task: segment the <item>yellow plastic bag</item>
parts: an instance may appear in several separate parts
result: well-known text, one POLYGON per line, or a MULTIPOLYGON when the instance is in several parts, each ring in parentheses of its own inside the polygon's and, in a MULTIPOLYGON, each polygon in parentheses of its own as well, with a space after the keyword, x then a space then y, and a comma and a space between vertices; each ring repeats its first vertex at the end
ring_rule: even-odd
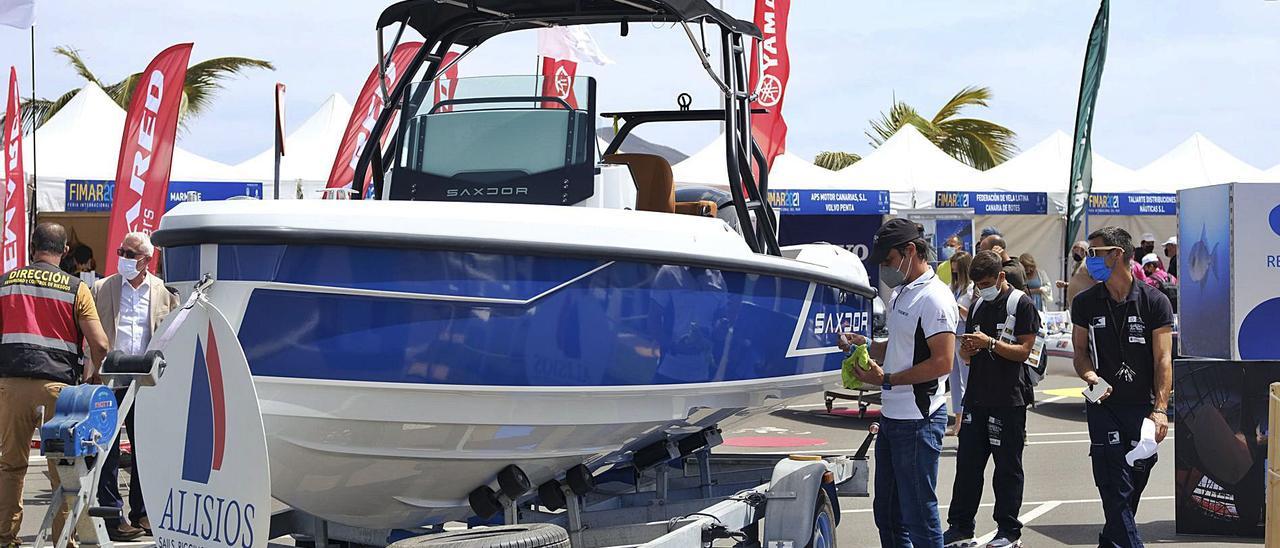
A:
POLYGON ((866 345, 861 345, 855 347, 842 362, 842 384, 845 389, 857 389, 862 388, 863 382, 858 378, 854 372, 853 367, 857 366, 866 371, 870 369, 869 360, 869 353, 866 345))

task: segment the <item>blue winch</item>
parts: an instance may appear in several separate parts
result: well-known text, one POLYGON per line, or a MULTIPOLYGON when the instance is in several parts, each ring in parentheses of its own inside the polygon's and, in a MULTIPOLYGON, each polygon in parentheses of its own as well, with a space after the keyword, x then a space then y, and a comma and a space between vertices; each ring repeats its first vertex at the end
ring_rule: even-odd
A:
POLYGON ((108 387, 101 385, 81 385, 64 387, 57 400, 53 416, 41 428, 42 454, 58 453, 65 458, 77 458, 96 455, 99 451, 99 445, 105 444, 109 446, 116 433, 119 411, 114 393, 108 387))

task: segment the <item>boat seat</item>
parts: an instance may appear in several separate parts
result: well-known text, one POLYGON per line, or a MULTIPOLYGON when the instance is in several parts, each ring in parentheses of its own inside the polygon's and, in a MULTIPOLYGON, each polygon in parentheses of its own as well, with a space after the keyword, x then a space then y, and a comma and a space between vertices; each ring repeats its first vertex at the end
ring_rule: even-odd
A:
POLYGON ((671 213, 676 213, 674 187, 674 180, 669 162, 657 155, 629 153, 604 155, 603 162, 627 165, 637 188, 636 210, 671 213))

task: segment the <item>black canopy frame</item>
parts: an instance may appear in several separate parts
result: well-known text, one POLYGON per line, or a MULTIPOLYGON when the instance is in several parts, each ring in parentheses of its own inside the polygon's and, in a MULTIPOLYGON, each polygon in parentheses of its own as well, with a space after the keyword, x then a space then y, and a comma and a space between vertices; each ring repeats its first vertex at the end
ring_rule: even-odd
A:
MULTIPOLYGON (((388 7, 378 20, 379 66, 383 70, 390 59, 382 46, 382 28, 399 24, 394 41, 398 42, 406 25, 424 36, 424 44, 408 65, 400 68, 407 75, 423 74, 421 81, 432 82, 441 70, 445 54, 455 45, 466 48, 464 55, 490 38, 507 32, 548 27, 607 23, 666 22, 682 25, 702 64, 724 95, 722 118, 725 125, 726 165, 729 185, 744 238, 754 253, 781 255, 776 236, 777 218, 768 201, 768 171, 764 154, 752 136, 750 106, 755 94, 748 90, 750 70, 748 54, 752 40, 758 49, 762 34, 754 24, 737 19, 711 6, 707 0, 406 0, 388 7), (689 23, 714 25, 720 29, 721 65, 717 74, 689 28, 689 23)), ((383 195, 384 165, 393 160, 399 140, 392 138, 385 152, 367 145, 358 159, 353 180, 363 182, 366 171, 371 169, 374 196, 383 195)), ((380 143, 414 78, 405 76, 392 90, 384 89, 385 105, 369 135, 368 143, 380 143)))

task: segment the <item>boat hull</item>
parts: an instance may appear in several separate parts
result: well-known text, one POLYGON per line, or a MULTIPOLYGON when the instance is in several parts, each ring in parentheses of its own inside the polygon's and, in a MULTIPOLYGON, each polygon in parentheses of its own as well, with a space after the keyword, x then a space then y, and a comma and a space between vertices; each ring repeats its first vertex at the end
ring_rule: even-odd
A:
POLYGON ((791 398, 816 392, 836 380, 842 356, 835 345, 839 332, 868 332, 871 308, 867 296, 797 275, 773 274, 762 269, 697 266, 685 258, 671 263, 615 259, 576 252, 571 256, 419 246, 330 245, 256 238, 254 243, 167 243, 164 260, 168 280, 185 294, 205 275, 217 277, 208 297, 234 325, 253 374, 266 429, 274 498, 325 519, 360 527, 397 528, 467 517, 466 495, 480 485, 495 485, 495 474, 510 463, 521 467, 536 486, 579 464, 593 468, 629 459, 630 452, 667 436, 682 436, 766 411, 791 398))

